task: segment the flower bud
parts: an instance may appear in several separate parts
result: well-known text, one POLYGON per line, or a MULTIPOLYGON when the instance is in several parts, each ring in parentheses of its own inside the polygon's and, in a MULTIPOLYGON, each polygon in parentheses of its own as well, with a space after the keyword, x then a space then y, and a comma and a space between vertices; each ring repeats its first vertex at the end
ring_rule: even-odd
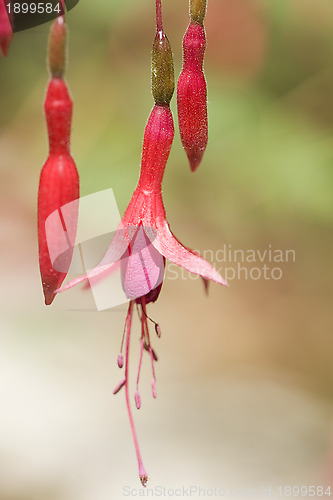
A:
POLYGON ((74 162, 70 154, 70 134, 72 115, 72 102, 66 84, 62 78, 65 67, 65 48, 66 28, 63 17, 59 17, 53 24, 51 28, 49 47, 49 65, 52 77, 49 83, 44 106, 47 124, 49 143, 49 156, 41 172, 38 195, 38 227, 39 261, 45 304, 50 305, 54 299, 57 290, 61 285, 67 274, 71 262, 75 241, 78 213, 78 203, 72 203, 79 198, 79 176, 74 162), (51 219, 50 214, 54 214, 51 219))
POLYGON ((156 34, 153 44, 152 55, 152 93, 156 104, 161 105, 170 103, 174 90, 174 69, 172 51, 169 41, 163 30, 159 30, 156 34))
POLYGON ((72 257, 73 249, 73 241, 75 237, 78 212, 78 205, 71 203, 66 211, 66 219, 64 223, 62 207, 67 204, 79 198, 79 180, 77 170, 71 155, 63 155, 51 154, 47 160, 42 170, 40 178, 38 197, 38 226, 39 260, 40 270, 46 305, 50 305, 54 299, 55 295, 55 290, 59 288, 67 275, 72 257), (54 230, 50 233, 46 234, 46 222, 49 216, 54 212, 58 212, 60 223, 55 225, 54 230), (61 259, 61 264, 57 267, 51 259, 51 248, 53 254, 58 255, 61 259), (68 234, 68 245, 64 254, 63 239, 68 234))
MULTIPOLYGON (((7 13, 7 11, 4 0, 0 0, 0 48, 3 56, 6 57, 12 36, 12 28, 10 20, 10 9, 7 13)), ((7 5, 9 2, 9 6, 11 9, 11 2, 7 0, 7 5)))
POLYGON ((177 89, 177 103, 178 117, 181 140, 188 157, 191 170, 195 171, 200 163, 208 142, 207 96, 207 89, 205 77, 203 71, 203 61, 206 43, 204 26, 192 20, 184 36, 183 43, 183 68, 178 80, 177 89))

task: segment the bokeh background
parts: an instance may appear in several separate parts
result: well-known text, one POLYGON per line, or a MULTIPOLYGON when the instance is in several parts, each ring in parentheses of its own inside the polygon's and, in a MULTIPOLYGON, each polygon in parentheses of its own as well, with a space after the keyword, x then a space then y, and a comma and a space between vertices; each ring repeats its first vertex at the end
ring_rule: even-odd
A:
MULTIPOLYGON (((149 487, 180 487, 223 488, 230 498, 230 487, 240 496, 261 495, 261 486, 272 487, 271 497, 279 497, 278 485, 329 485, 333 475, 333 339, 332 289, 333 153, 333 2, 322 0, 209 0, 206 24, 208 42, 205 64, 209 95, 209 144, 199 171, 191 174, 177 133, 164 178, 164 197, 170 226, 183 243, 199 250, 215 253, 229 245, 236 250, 294 249, 296 260, 280 264, 282 279, 233 279, 226 289, 213 284, 206 298, 201 282, 187 275, 166 279, 159 300, 148 310, 162 327, 162 338, 153 340, 160 359, 157 366, 158 400, 151 400, 149 363, 147 358, 141 380, 142 408, 135 415, 143 459, 150 476, 149 487)), ((0 349, 0 500, 103 500, 123 497, 127 485, 138 497, 140 485, 123 394, 111 395, 121 375, 116 363, 126 310, 125 306, 97 313, 90 292, 75 289, 59 296, 51 307, 44 307, 38 268, 36 228, 36 197, 40 170, 47 156, 47 138, 42 106, 48 77, 46 69, 46 48, 49 24, 14 34, 7 59, 0 59, 1 342, 0 349)), ((66 16, 70 32, 67 78, 74 101, 72 152, 80 173, 82 195, 113 187, 120 211, 124 212, 137 181, 144 126, 153 103, 150 91, 150 50, 154 34, 154 2, 127 0, 81 2, 66 16)), ((173 48, 176 74, 181 70, 181 41, 188 22, 187 0, 163 0, 164 27, 173 48)), ((132 338, 132 384, 136 373, 138 342, 132 338)), ((236 262, 215 263, 220 268, 238 266, 236 262)), ((176 118, 175 98, 171 104, 176 118)), ((245 265, 263 267, 259 262, 245 265)))

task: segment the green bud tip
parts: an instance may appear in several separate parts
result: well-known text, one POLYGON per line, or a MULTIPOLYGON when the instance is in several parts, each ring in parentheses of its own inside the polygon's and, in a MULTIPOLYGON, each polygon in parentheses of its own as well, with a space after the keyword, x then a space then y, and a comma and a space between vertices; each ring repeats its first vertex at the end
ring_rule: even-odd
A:
POLYGON ((206 14, 207 6, 207 0, 190 0, 190 14, 191 20, 199 23, 202 24, 204 20, 206 14))
POLYGON ((153 45, 152 52, 152 93, 156 104, 169 104, 173 94, 175 85, 174 80, 174 72, 173 57, 171 47, 167 37, 161 29, 156 34, 153 45))
POLYGON ((52 25, 50 31, 49 39, 48 56, 48 63, 49 67, 52 77, 58 78, 62 78, 64 74, 66 65, 66 49, 67 27, 63 16, 59 16, 52 25))

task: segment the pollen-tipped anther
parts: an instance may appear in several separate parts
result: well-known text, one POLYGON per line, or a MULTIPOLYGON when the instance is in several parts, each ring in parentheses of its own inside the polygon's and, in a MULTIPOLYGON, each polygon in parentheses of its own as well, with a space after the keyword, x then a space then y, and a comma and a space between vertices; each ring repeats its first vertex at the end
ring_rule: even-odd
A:
POLYGON ((140 394, 138 390, 136 390, 134 394, 135 404, 137 409, 140 409, 141 407, 141 398, 140 394))
POLYGON ((117 363, 119 368, 122 368, 123 366, 123 364, 124 358, 122 353, 119 353, 117 359, 117 363))
POLYGON ((141 483, 143 487, 146 487, 148 480, 148 476, 144 468, 142 462, 139 466, 139 475, 141 483))
POLYGON ((126 383, 126 379, 123 379, 123 380, 119 382, 113 391, 113 393, 114 395, 118 393, 122 388, 125 384, 126 383))

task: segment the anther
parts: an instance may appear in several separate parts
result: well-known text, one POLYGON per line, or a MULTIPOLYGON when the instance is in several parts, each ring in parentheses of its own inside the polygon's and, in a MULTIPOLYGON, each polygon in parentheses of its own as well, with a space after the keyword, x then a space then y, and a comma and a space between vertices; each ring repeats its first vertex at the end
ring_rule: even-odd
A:
POLYGON ((113 391, 113 394, 117 394, 125 384, 126 380, 127 379, 123 379, 122 381, 118 383, 118 384, 113 391))
POLYGON ((121 353, 119 353, 117 359, 117 363, 119 368, 122 368, 123 366, 123 360, 124 362, 123 354, 121 353))
POLYGON ((155 323, 155 331, 159 339, 161 336, 161 329, 159 325, 160 324, 155 323))
POLYGON ((138 390, 136 390, 134 394, 135 404, 137 409, 140 409, 141 405, 141 398, 140 394, 138 390))

